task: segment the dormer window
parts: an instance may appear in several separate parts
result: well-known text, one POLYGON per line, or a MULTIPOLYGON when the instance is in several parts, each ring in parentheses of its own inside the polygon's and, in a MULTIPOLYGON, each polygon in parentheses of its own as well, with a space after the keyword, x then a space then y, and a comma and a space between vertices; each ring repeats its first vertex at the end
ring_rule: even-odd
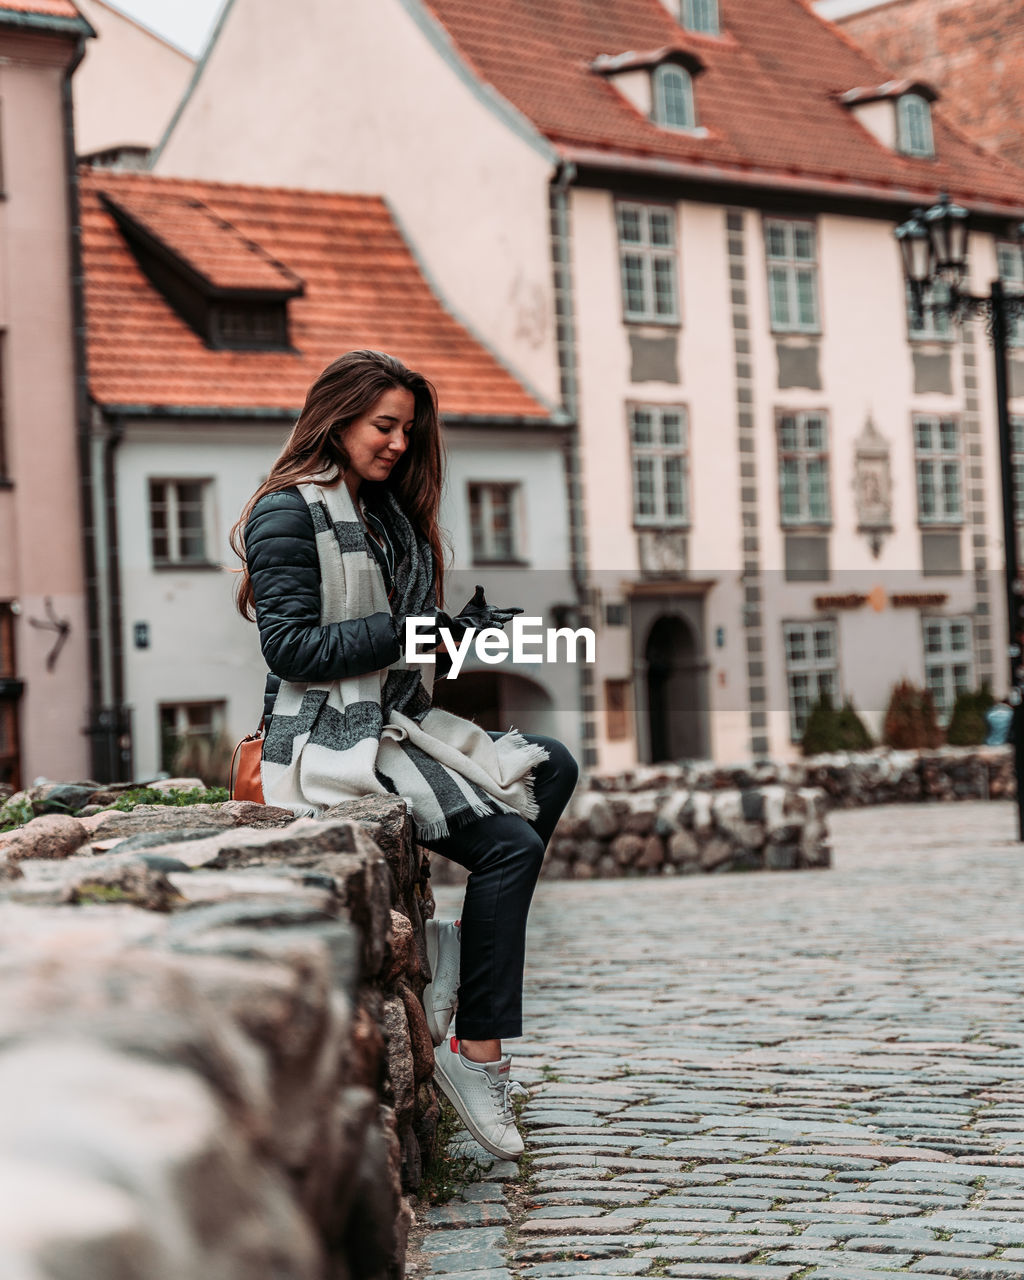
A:
POLYGON ((653 121, 665 128, 696 129, 696 118, 692 77, 685 69, 677 65, 668 64, 655 68, 653 75, 653 121))
POLYGON ((718 0, 681 0, 681 21, 686 30, 697 33, 716 35, 720 33, 718 0))
POLYGON ((878 86, 864 86, 849 90, 839 95, 838 100, 877 141, 892 151, 914 158, 934 158, 935 152, 930 105, 939 97, 934 87, 923 81, 891 80, 878 86))
POLYGON ((934 144, 932 128, 930 103, 921 95, 913 93, 906 93, 899 98, 897 106, 898 122, 898 143, 900 151, 907 155, 917 157, 934 157, 934 144))
POLYGON ((654 50, 627 52, 615 55, 598 55, 591 64, 591 69, 609 80, 620 94, 641 114, 659 127, 686 131, 697 137, 707 137, 707 130, 698 125, 695 101, 694 80, 706 69, 703 61, 694 51, 668 46, 654 50))
POLYGON ((259 245, 248 239, 216 212, 197 199, 157 189, 136 192, 129 188, 114 196, 101 192, 102 202, 113 217, 142 271, 178 315, 210 348, 249 351, 290 350, 288 303, 304 293, 304 282, 259 245))

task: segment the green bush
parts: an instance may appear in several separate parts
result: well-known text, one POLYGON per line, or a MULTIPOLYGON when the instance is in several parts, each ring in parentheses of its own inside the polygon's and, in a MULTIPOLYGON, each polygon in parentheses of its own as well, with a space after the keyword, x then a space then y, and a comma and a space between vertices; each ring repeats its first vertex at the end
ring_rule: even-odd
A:
POLYGON ((140 787, 124 792, 112 807, 121 811, 130 811, 138 805, 150 805, 155 804, 178 807, 200 804, 222 803, 230 798, 227 788, 220 787, 165 791, 149 787, 140 787))
POLYGON ((978 690, 961 692, 956 697, 947 729, 946 740, 950 745, 967 746, 984 744, 987 734, 987 725, 985 714, 994 703, 994 698, 987 685, 978 690))
POLYGON ((868 750, 874 746, 873 738, 854 707, 852 700, 847 699, 837 716, 841 750, 852 751, 868 750))
POLYGON ((24 825, 34 817, 33 805, 26 795, 19 793, 0 805, 0 832, 5 832, 24 825))
POLYGON ((899 749, 919 749, 937 747, 942 742, 942 733, 937 721, 933 698, 928 690, 919 688, 905 680, 894 686, 884 720, 883 731, 883 740, 886 745, 899 749))
POLYGON ((840 709, 835 708, 829 694, 824 693, 810 710, 801 742, 802 753, 806 756, 842 751, 854 751, 868 749, 874 742, 849 699, 840 709))

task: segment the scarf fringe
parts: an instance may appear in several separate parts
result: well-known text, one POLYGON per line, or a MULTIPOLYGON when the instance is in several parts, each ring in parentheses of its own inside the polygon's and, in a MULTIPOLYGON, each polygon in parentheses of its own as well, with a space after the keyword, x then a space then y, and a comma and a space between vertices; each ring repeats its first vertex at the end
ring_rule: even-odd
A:
POLYGON ((495 744, 506 743, 524 756, 524 762, 529 770, 519 782, 525 792, 525 801, 518 807, 502 806, 510 811, 520 813, 526 820, 531 821, 539 817, 540 807, 535 797, 535 770, 538 765, 550 759, 549 751, 538 743, 531 743, 514 727, 495 744))

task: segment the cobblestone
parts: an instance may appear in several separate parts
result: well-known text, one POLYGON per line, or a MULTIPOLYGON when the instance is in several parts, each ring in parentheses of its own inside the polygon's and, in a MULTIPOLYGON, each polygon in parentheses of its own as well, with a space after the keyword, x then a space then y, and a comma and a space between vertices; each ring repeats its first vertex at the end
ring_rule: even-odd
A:
MULTIPOLYGON (((924 1280, 1023 1280, 1024 1271, 1024 1012, 1019 993, 1024 944, 1024 851, 1015 841, 1012 805, 969 803, 835 812, 831 817, 834 870, 820 874, 541 883, 531 916, 525 1021, 530 1037, 512 1045, 514 1073, 532 1092, 522 1118, 528 1154, 523 1175, 501 1164, 431 1221, 424 1247, 433 1273, 465 1280, 559 1280, 667 1275, 685 1280, 876 1280, 898 1273, 924 1280)), ((439 888, 440 915, 458 914, 456 891, 439 888)))

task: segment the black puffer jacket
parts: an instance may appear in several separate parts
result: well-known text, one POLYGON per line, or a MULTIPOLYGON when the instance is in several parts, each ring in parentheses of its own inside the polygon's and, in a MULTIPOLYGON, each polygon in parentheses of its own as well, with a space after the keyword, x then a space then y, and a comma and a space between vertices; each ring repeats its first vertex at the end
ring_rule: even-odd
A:
POLYGON ((301 682, 332 681, 390 667, 401 655, 399 629, 389 611, 321 626, 321 582, 314 527, 308 506, 296 487, 266 495, 258 501, 245 528, 244 538, 262 651, 270 670, 265 698, 265 710, 269 714, 280 679, 301 682))

